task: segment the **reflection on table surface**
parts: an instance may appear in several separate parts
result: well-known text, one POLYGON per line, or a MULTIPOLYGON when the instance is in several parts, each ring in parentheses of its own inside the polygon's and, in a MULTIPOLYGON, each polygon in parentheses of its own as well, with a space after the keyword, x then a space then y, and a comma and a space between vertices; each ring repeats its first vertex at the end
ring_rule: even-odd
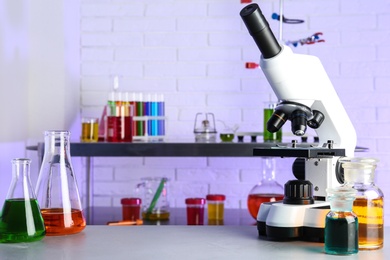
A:
MULTIPOLYGON (((122 220, 122 207, 93 207, 89 208, 91 216, 91 221, 88 225, 105 225, 109 222, 122 220)), ((251 225, 255 225, 256 221, 251 217, 247 209, 225 209, 224 218, 223 223, 218 223, 221 225, 234 226, 251 225)), ((145 225, 187 225, 186 212, 186 208, 170 208, 170 216, 169 220, 159 221, 152 221, 144 220, 143 223, 145 225)), ((207 209, 205 209, 205 213, 204 220, 205 225, 215 225, 215 223, 209 223, 207 219, 207 209)))

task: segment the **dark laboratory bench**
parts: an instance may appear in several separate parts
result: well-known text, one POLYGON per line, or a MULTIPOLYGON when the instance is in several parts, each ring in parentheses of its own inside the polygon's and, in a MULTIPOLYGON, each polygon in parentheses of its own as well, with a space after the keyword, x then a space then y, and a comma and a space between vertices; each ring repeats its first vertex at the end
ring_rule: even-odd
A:
MULTIPOLYGON (((90 221, 89 225, 105 225, 109 222, 118 221, 122 221, 122 207, 91 207, 90 210, 90 221)), ((223 225, 231 226, 254 225, 256 224, 256 221, 252 218, 247 209, 225 209, 223 225)), ((186 214, 186 208, 170 208, 170 216, 169 220, 157 221, 153 221, 143 220, 144 225, 187 225, 186 214)), ((204 222, 205 226, 209 224, 207 220, 207 208, 205 208, 204 222)))

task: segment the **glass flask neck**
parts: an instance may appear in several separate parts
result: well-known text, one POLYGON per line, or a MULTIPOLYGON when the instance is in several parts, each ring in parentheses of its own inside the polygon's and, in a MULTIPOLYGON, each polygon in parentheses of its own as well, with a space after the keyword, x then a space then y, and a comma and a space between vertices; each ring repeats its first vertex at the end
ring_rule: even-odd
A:
POLYGON ((45 156, 48 156, 59 155, 64 157, 64 160, 69 157, 70 153, 69 144, 70 132, 66 131, 46 131, 45 134, 45 156))
POLYGON ((273 181, 275 181, 275 177, 276 159, 273 157, 266 157, 262 159, 262 182, 273 181))
POLYGON ((12 180, 7 195, 6 199, 18 198, 22 198, 26 200, 35 199, 36 197, 34 192, 32 188, 30 177, 30 168, 31 160, 23 158, 19 158, 11 160, 12 166, 12 180))

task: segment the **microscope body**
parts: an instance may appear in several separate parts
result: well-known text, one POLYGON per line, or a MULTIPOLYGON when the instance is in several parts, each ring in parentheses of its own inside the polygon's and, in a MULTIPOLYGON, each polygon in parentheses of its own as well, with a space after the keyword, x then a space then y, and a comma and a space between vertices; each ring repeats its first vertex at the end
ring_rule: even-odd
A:
POLYGON ((319 138, 319 144, 327 143, 328 140, 332 140, 334 147, 340 147, 346 149, 346 156, 353 156, 354 151, 356 144, 356 132, 330 80, 319 59, 315 56, 299 54, 294 54, 289 46, 281 46, 282 50, 274 57, 266 59, 262 56, 260 62, 260 66, 263 72, 277 97, 281 101, 289 101, 306 106, 312 111, 320 111, 324 116, 324 120, 321 125, 315 130, 319 138))
POLYGON ((269 149, 255 149, 254 155, 265 156, 295 157, 297 158, 293 166, 293 173, 298 179, 285 184, 284 201, 265 203, 261 204, 257 218, 257 227, 260 235, 264 235, 271 239, 278 240, 300 239, 323 242, 324 237, 325 217, 330 208, 326 199, 326 188, 340 186, 343 182, 336 173, 339 158, 343 156, 353 156, 356 145, 356 132, 326 72, 318 58, 310 55, 294 54, 290 48, 279 44, 275 38, 257 4, 250 4, 242 10, 240 14, 261 52, 260 67, 271 86, 279 101, 274 113, 267 125, 267 129, 272 132, 279 130, 287 120, 291 120, 292 132, 298 136, 302 136, 306 131, 306 126, 313 128, 319 137, 319 146, 301 147, 294 145, 290 147, 276 146, 269 149))

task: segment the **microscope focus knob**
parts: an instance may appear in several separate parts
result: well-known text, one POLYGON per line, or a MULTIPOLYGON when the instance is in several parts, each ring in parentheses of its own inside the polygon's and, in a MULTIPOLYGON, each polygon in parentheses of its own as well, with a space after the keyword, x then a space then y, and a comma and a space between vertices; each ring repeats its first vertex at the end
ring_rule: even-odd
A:
POLYGON ((285 184, 284 189, 284 196, 283 203, 286 204, 303 205, 314 204, 313 190, 313 186, 311 182, 307 180, 290 180, 285 184))

